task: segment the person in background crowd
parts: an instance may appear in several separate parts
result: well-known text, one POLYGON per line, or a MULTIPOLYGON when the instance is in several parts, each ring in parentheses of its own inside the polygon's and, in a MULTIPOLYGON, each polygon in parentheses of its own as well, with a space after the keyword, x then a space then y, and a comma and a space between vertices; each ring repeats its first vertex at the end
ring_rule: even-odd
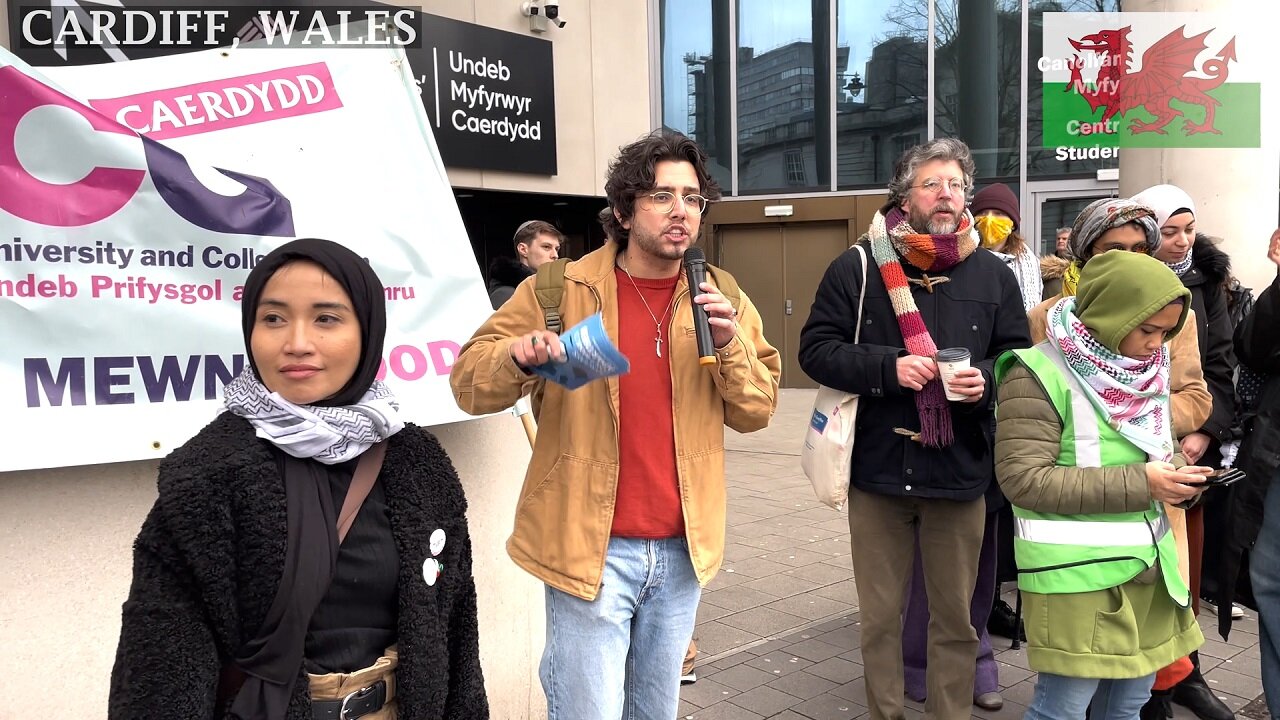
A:
POLYGON ((799 362, 806 375, 827 386, 860 395, 858 442, 854 444, 848 506, 854 572, 862 614, 862 649, 866 671, 864 682, 872 719, 904 717, 903 611, 914 549, 919 546, 930 618, 927 644, 926 713, 933 718, 968 718, 974 698, 975 660, 979 652, 978 630, 984 626, 994 590, 994 562, 980 563, 987 514, 984 496, 992 481, 992 371, 994 359, 1005 350, 1029 345, 1022 298, 1016 280, 1002 261, 977 249, 979 240, 964 202, 974 174, 970 149, 958 139, 943 138, 910 148, 898 159, 890 186, 890 202, 877 212, 866 235, 857 241, 874 263, 864 277, 856 249, 841 253, 826 270, 800 338, 799 362), (935 356, 940 348, 962 348, 971 354, 970 367, 956 371, 945 391, 935 356), (866 284, 861 342, 854 343, 859 291, 866 284), (946 390, 962 399, 948 401, 946 390))
POLYGON ((1049 311, 1047 339, 1030 349, 1007 354, 998 361, 999 410, 996 475, 1017 516, 1019 584, 1025 601, 1029 667, 1039 673, 1034 697, 1025 717, 1031 720, 1067 719, 1132 720, 1148 700, 1156 671, 1198 647, 1204 640, 1190 607, 1190 591, 1179 572, 1176 544, 1162 504, 1192 502, 1201 492, 1205 468, 1184 465, 1171 431, 1168 340, 1184 329, 1191 295, 1172 272, 1151 258, 1128 252, 1108 252, 1094 258, 1083 267, 1076 295, 1062 298, 1049 311))
POLYGON ((1055 249, 1053 254, 1059 258, 1070 259, 1069 244, 1069 239, 1071 231, 1071 227, 1061 227, 1056 230, 1055 239, 1055 249))
POLYGON ((259 262, 245 281, 241 315, 248 366, 224 389, 226 411, 161 463, 157 498, 134 544, 134 570, 110 687, 108 717, 114 720, 278 720, 316 717, 417 720, 489 717, 478 649, 476 605, 464 492, 448 456, 430 432, 399 420, 397 401, 378 379, 386 326, 383 286, 364 258, 334 242, 303 238, 278 247, 259 262), (363 478, 375 479, 361 503, 348 509, 346 500, 363 478))
MULTIPOLYGON (((692 636, 701 589, 722 566, 725 533, 724 426, 747 433, 766 427, 777 405, 781 359, 764 338, 760 314, 744 294, 735 306, 711 281, 690 289, 680 264, 686 250, 698 241, 704 212, 720 195, 703 151, 685 135, 661 129, 622 148, 607 170, 605 191, 610 206, 604 247, 566 265, 560 314, 566 328, 600 312, 608 336, 630 360, 629 373, 589 383, 572 391, 531 373, 530 368, 564 356, 559 336, 549 331, 532 283, 526 283, 480 327, 462 349, 449 379, 458 405, 472 415, 497 412, 530 392, 539 428, 507 548, 511 559, 546 584, 546 642, 539 670, 551 720, 630 717, 675 718, 678 709, 681 666, 692 636), (700 364, 694 333, 691 302, 706 308, 715 352, 712 365, 700 364)), ((717 268, 710 269, 725 287, 733 278, 717 268)))
POLYGON ((1043 286, 1041 299, 1045 300, 1062 295, 1062 279, 1071 262, 1069 242, 1071 228, 1058 228, 1056 232, 1054 252, 1040 258, 1040 270, 1043 286))
MULTIPOLYGON (((1230 270, 1230 260, 1203 235, 1196 234, 1195 204, 1186 192, 1173 185, 1164 184, 1151 187, 1134 196, 1133 200, 1154 210, 1161 235, 1161 244, 1153 255, 1172 269, 1191 292, 1191 306, 1197 317, 1196 331, 1203 375, 1212 399, 1211 414, 1200 428, 1181 437, 1180 448, 1187 462, 1218 468, 1221 464, 1220 444, 1231 439, 1234 431, 1236 403, 1234 388, 1235 360, 1232 348, 1232 332, 1224 283, 1230 270)), ((1201 582, 1206 534, 1221 535, 1224 531, 1225 493, 1211 492, 1199 503, 1186 512, 1190 582, 1193 610, 1198 611, 1203 592, 1201 582), (1213 528, 1206 527, 1206 512, 1219 519, 1213 528)), ((1164 706, 1169 700, 1188 707, 1202 720, 1230 720, 1235 714, 1211 691, 1201 673, 1198 652, 1189 656, 1193 666, 1190 674, 1170 689, 1156 686, 1151 703, 1161 709, 1151 708, 1143 715, 1158 719, 1165 716, 1164 706)), ((1217 557, 1215 544, 1210 557, 1217 557)))
POLYGON ((1053 254, 1047 255, 1040 259, 1040 272, 1043 285, 1042 300, 1046 300, 1063 295, 1063 278, 1071 263, 1071 253, 1069 244, 1071 228, 1059 228, 1056 233, 1055 250, 1053 254))
POLYGON ((1017 280, 1023 299, 1025 309, 1029 311, 1042 300, 1042 282, 1038 267, 1038 258, 1020 233, 1020 216, 1017 198, 1006 184, 995 183, 978 192, 970 203, 970 211, 973 216, 982 247, 992 252, 1008 266, 1017 280))
POLYGON ((516 259, 503 256, 496 257, 490 264, 488 288, 492 305, 495 310, 511 297, 517 285, 535 272, 542 264, 558 259, 560 248, 564 241, 564 235, 550 223, 531 219, 520 225, 513 237, 513 244, 516 254, 516 259))
MULTIPOLYGON (((1234 349, 1242 368, 1247 368, 1265 379, 1253 413, 1246 415, 1237 465, 1247 477, 1232 488, 1232 532, 1223 556, 1234 557, 1233 564, 1237 568, 1239 554, 1248 549, 1250 578, 1260 621, 1259 644, 1263 686, 1272 720, 1280 720, 1280 481, 1280 387, 1280 228, 1270 237, 1267 259, 1277 267, 1277 277, 1258 297, 1252 309, 1235 330, 1234 349)), ((1230 574, 1224 574, 1220 588, 1223 593, 1234 593, 1234 566, 1230 574)), ((1229 613, 1219 613, 1219 623, 1224 639, 1230 628, 1229 613)))

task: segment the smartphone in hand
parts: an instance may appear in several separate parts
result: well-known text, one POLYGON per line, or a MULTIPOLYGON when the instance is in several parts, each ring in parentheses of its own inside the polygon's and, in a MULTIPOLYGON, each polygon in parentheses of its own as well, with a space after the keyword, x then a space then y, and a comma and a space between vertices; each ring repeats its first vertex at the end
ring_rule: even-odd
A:
POLYGON ((1241 470, 1237 468, 1228 468, 1217 471, 1213 474, 1205 477, 1205 485, 1213 487, 1224 487, 1232 484, 1246 477, 1246 474, 1241 470))
POLYGON ((1207 487, 1212 482, 1208 479, 1217 472, 1213 467, 1188 465, 1178 468, 1177 472, 1188 476, 1182 484, 1199 487, 1203 486, 1207 487))

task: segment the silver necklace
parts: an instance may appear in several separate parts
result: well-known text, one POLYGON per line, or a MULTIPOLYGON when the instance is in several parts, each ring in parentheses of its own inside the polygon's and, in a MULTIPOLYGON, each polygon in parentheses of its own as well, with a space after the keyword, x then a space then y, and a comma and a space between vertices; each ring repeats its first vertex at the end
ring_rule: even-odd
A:
POLYGON ((624 271, 655 325, 655 353, 657 357, 662 358, 662 351, 661 324, 670 310, 670 305, 665 309, 661 319, 654 315, 646 300, 626 267, 619 263, 619 265, 624 271))

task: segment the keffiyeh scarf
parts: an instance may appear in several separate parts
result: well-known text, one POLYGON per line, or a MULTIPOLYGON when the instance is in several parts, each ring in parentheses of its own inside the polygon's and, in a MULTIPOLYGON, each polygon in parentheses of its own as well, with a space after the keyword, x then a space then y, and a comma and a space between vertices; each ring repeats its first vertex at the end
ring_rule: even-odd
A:
POLYGON ((1110 351, 1095 339, 1074 313, 1076 301, 1075 297, 1065 297, 1049 310, 1047 335, 1061 353, 1070 371, 1080 383, 1091 403, 1116 431, 1146 453, 1152 461, 1170 462, 1174 454, 1170 413, 1169 352, 1166 344, 1149 359, 1135 360, 1110 351))
POLYGON ((1193 249, 1189 249, 1185 258, 1181 262, 1175 263, 1165 263, 1177 276, 1182 277, 1192 268, 1193 262, 1193 249))
POLYGON ((224 404, 228 411, 249 421, 257 429, 257 436, 270 442, 292 457, 313 459, 323 464, 332 465, 356 458, 368 448, 400 431, 405 426, 398 413, 398 404, 386 383, 376 380, 355 405, 331 407, 294 404, 267 389, 248 366, 224 388, 224 404))
POLYGON ((1043 289, 1043 283, 1039 260, 1028 248, 1024 248, 1018 256, 996 251, 991 251, 995 256, 1003 261, 1015 275, 1023 301, 1025 312, 1029 312, 1033 309, 1042 301, 1043 289))
MULTIPOLYGON (((924 272, 945 272, 970 256, 979 244, 971 215, 965 210, 955 234, 922 234, 915 232, 901 208, 893 208, 886 213, 877 211, 869 230, 872 253, 887 289, 907 349, 911 354, 934 358, 938 350, 911 295, 911 289, 899 259, 903 258, 924 272)), ((936 377, 915 394, 915 401, 921 422, 920 437, 926 447, 941 448, 949 446, 954 438, 949 405, 940 378, 936 377)))

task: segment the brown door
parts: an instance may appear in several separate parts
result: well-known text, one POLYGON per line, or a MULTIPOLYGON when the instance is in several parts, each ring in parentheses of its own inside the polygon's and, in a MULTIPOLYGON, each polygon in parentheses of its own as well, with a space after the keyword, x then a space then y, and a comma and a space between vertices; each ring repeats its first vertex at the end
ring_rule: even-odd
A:
POLYGON ((778 224, 764 225, 725 225, 718 228, 719 264, 732 274, 762 316, 764 335, 779 351, 784 359, 783 377, 786 377, 784 342, 785 335, 784 292, 782 268, 784 264, 782 226, 778 224))
POLYGON ((763 225, 722 225, 718 229, 719 264, 733 274, 762 316, 765 336, 778 350, 782 359, 781 387, 796 388, 817 387, 815 383, 804 374, 798 363, 799 337, 809 312, 817 286, 831 261, 848 246, 848 222, 838 221, 763 225))
POLYGON ((816 222, 785 225, 783 230, 785 298, 784 302, 785 324, 785 349, 777 345, 784 358, 783 386, 791 388, 816 388, 817 383, 804 374, 797 362, 801 331, 808 317, 817 288, 830 263, 850 245, 848 221, 834 222, 816 222))

